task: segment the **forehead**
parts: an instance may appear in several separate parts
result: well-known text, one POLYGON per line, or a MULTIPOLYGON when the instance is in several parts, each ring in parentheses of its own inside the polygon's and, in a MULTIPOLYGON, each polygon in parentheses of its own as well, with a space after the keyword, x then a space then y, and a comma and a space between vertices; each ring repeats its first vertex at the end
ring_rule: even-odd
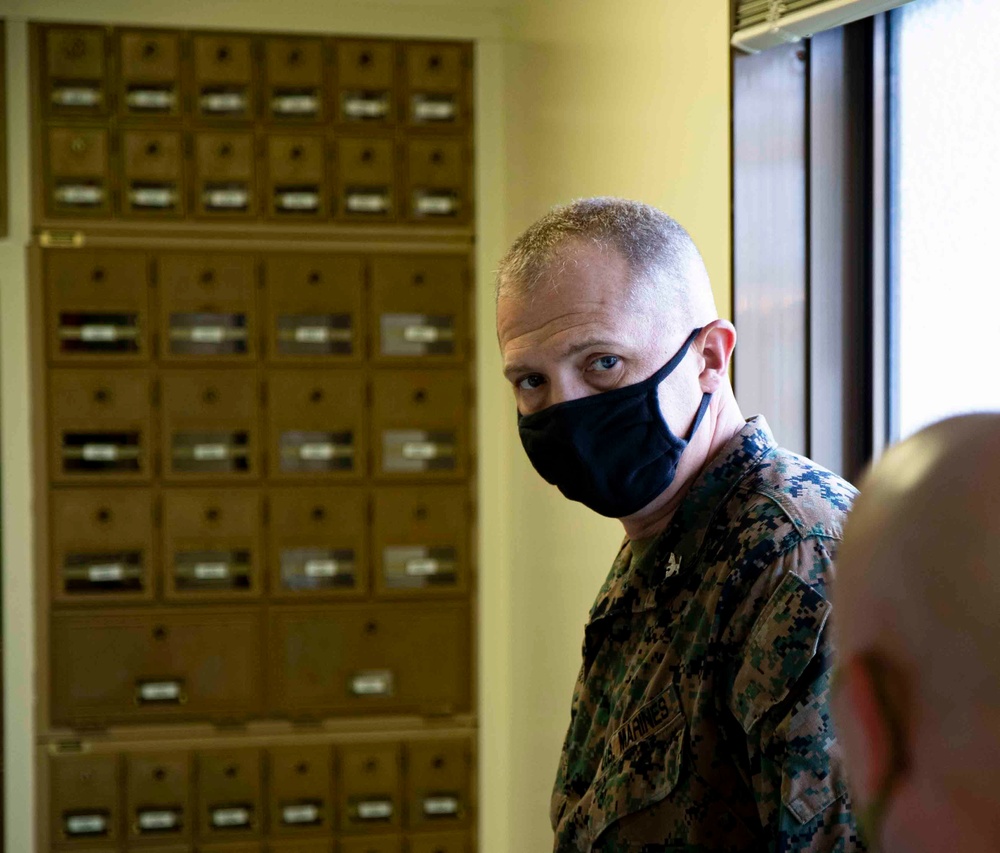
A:
POLYGON ((626 261, 614 250, 590 244, 573 243, 559 250, 548 265, 543 277, 530 293, 501 296, 497 308, 497 326, 501 349, 509 341, 533 334, 544 334, 556 327, 588 325, 613 328, 628 323, 632 277, 626 261))

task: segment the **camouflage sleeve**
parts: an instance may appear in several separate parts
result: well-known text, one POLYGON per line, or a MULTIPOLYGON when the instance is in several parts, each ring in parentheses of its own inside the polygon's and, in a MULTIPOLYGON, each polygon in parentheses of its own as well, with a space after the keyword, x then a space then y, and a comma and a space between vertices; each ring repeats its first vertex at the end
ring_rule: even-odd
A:
POLYGON ((773 841, 770 850, 815 852, 864 850, 853 817, 842 766, 841 753, 830 719, 829 692, 833 652, 829 631, 824 630, 832 607, 822 593, 833 566, 825 541, 809 538, 784 555, 771 579, 780 578, 750 629, 742 649, 728 704, 746 735, 748 765, 761 822, 773 841))

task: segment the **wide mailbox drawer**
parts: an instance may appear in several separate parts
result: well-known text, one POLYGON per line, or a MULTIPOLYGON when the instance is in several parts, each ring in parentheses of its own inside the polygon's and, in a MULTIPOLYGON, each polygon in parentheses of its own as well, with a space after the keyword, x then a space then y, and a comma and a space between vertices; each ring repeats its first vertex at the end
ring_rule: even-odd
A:
POLYGON ((147 480, 150 474, 151 390, 146 372, 134 370, 109 371, 56 369, 49 373, 50 427, 50 474, 55 482, 133 482, 147 480))
POLYGON ((405 46, 405 80, 406 100, 405 106, 408 123, 412 126, 423 127, 444 127, 462 125, 469 120, 469 105, 467 91, 467 70, 471 65, 471 55, 466 45, 413 43, 405 46))
POLYGON ((326 216, 328 209, 325 170, 324 139, 319 135, 289 134, 272 134, 267 137, 266 144, 267 157, 266 194, 269 215, 276 219, 316 219, 326 216))
POLYGON ((153 528, 154 508, 152 492, 146 489, 75 489, 55 489, 51 495, 51 515, 53 600, 65 603, 89 603, 151 599, 155 588, 157 550, 154 546, 153 528))
POLYGON ((389 221, 394 219, 396 210, 396 166, 394 142, 388 138, 359 138, 343 137, 337 140, 337 185, 336 194, 339 217, 347 221, 389 221))
POLYGON ((250 37, 220 34, 205 34, 193 36, 195 98, 197 115, 204 119, 227 120, 251 119, 255 112, 254 98, 252 45, 250 37))
POLYGON ((468 586, 468 567, 469 495, 465 486, 413 486, 377 489, 374 496, 373 538, 376 570, 376 591, 382 596, 406 596, 464 592, 468 586))
POLYGON ((127 30, 120 33, 120 71, 119 110, 125 116, 159 119, 178 116, 181 108, 180 77, 180 36, 176 33, 157 31, 143 31, 127 30))
POLYGON ((363 418, 365 399, 364 375, 360 372, 307 370, 272 370, 267 373, 268 391, 269 451, 271 462, 269 474, 272 478, 299 478, 356 479, 364 475, 367 469, 365 432, 363 418))
POLYGON ((203 132, 195 133, 194 146, 195 153, 194 172, 194 208, 198 214, 209 217, 227 217, 245 218, 257 212, 256 174, 254 148, 254 138, 251 133, 233 132, 203 132))
POLYGON ((469 168, 467 142, 461 137, 410 138, 406 144, 407 201, 409 219, 418 222, 467 222, 470 216, 469 168))
POLYGON ((56 725, 131 723, 169 719, 246 718, 259 712, 261 688, 259 673, 260 645, 259 616, 253 612, 199 610, 195 612, 147 611, 53 613, 51 634, 52 660, 51 675, 52 717, 56 725))
POLYGON ((166 597, 181 600, 231 598, 244 598, 260 594, 261 529, 263 518, 260 496, 255 490, 237 489, 220 490, 208 489, 189 490, 167 489, 163 495, 163 552, 166 597))
POLYGON ((182 840, 190 838, 192 833, 193 814, 192 805, 193 788, 191 756, 184 750, 165 752, 138 752, 129 754, 126 759, 126 801, 127 835, 131 841, 182 840))
POLYGON ((205 839, 234 839, 260 836, 264 822, 262 751, 252 748, 203 751, 197 755, 199 836, 205 839))
POLYGON ((412 741, 407 748, 407 789, 406 793, 408 825, 415 830, 467 825, 470 815, 469 795, 472 788, 471 753, 468 740, 448 740, 412 741))
POLYGON ((161 396, 163 419, 161 440, 165 480, 246 480, 259 476, 258 411, 259 390, 255 371, 241 369, 210 371, 171 371, 163 375, 161 396))
POLYGON ((51 27, 44 30, 46 85, 46 106, 50 114, 72 116, 91 116, 102 115, 107 111, 106 56, 105 34, 102 28, 74 27, 51 27))
POLYGON ((365 492, 359 489, 290 487, 270 489, 268 554, 271 568, 271 592, 272 596, 305 599, 324 597, 349 597, 363 595, 368 590, 368 566, 366 542, 367 504, 365 492))
POLYGON ((339 750, 338 807, 340 829, 344 832, 386 832, 398 829, 402 823, 400 790, 402 773, 401 750, 397 744, 375 744, 346 745, 339 750))
POLYGON ((271 37, 265 41, 265 96, 267 113, 272 121, 293 121, 302 122, 323 120, 326 111, 324 88, 323 45, 320 39, 271 37))
POLYGON ((459 370, 386 371, 375 374, 374 383, 373 429, 375 448, 375 473, 378 478, 404 477, 429 479, 454 478, 466 475, 468 461, 467 430, 467 381, 465 373, 459 370))
POLYGON ((58 251, 44 253, 48 325, 49 356, 53 361, 65 362, 96 360, 104 362, 138 362, 150 357, 148 267, 145 255, 138 252, 58 251))
POLYGON ((53 843, 115 842, 120 838, 119 825, 121 812, 120 795, 121 775, 118 756, 114 755, 62 755, 49 758, 50 827, 53 843))
POLYGON ((299 362, 312 358, 321 360, 357 361, 363 353, 362 297, 364 286, 364 270, 361 258, 352 255, 276 254, 266 258, 264 264, 268 357, 270 361, 299 362))
POLYGON ((469 614, 466 602, 443 602, 431 604, 335 605, 324 607, 271 607, 269 636, 271 709, 282 715, 404 712, 417 713, 453 713, 467 709, 469 701, 469 614))
POLYGON ((269 800, 270 834, 282 836, 296 836, 329 833, 333 824, 333 762, 330 748, 323 746, 287 746, 271 748, 268 752, 269 764, 269 800))
POLYGON ((453 362, 464 359, 468 334, 466 306, 469 276, 468 263, 465 258, 450 256, 385 256, 375 257, 372 264, 372 313, 373 333, 376 343, 374 357, 377 362, 396 363, 407 360, 426 362, 453 362))
POLYGON ((181 216, 185 212, 184 185, 182 166, 183 160, 181 134, 175 131, 142 131, 135 130, 123 132, 122 139, 124 183, 122 210, 127 214, 137 216, 181 216))
POLYGON ((47 205, 50 213, 72 215, 106 215, 112 212, 108 131, 102 128, 80 127, 51 127, 48 131, 47 205))
POLYGON ((254 266, 252 258, 242 255, 216 254, 177 254, 164 254, 159 260, 161 291, 161 334, 163 338, 162 359, 169 361, 246 361, 256 353, 256 332, 254 266))
POLYGON ((395 122, 395 108, 394 85, 396 56, 394 43, 387 41, 340 40, 337 44, 337 77, 338 81, 337 114, 341 121, 354 124, 389 124, 395 122))

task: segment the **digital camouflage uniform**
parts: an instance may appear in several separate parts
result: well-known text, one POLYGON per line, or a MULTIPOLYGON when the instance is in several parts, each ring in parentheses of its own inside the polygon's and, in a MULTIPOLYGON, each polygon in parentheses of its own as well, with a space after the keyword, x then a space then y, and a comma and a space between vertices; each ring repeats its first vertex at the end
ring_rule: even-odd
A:
POLYGON ((830 724, 829 703, 832 646, 826 626, 831 609, 826 591, 845 516, 856 493, 852 486, 816 464, 777 447, 763 417, 750 420, 695 482, 665 532, 645 551, 633 556, 631 544, 624 544, 591 612, 551 812, 557 851, 689 851, 863 851, 851 813, 838 744, 830 724))

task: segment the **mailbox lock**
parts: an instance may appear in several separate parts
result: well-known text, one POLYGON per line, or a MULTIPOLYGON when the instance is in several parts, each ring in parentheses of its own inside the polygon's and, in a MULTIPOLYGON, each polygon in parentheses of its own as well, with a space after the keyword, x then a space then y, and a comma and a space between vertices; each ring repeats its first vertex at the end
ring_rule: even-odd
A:
POLYGON ((231 156, 232 152, 232 145, 228 143, 224 143, 219 147, 218 152, 219 156, 223 158, 227 158, 231 156))
POLYGON ((419 272, 413 276, 413 284, 417 286, 422 286, 425 282, 425 277, 423 273, 419 272))
POLYGON ((363 67, 369 66, 372 62, 372 57, 369 52, 365 51, 360 54, 358 58, 359 65, 363 67))
POLYGON ((154 639, 161 641, 167 639, 168 631, 166 627, 162 625, 157 625, 152 632, 154 639))
POLYGON ((203 401, 207 404, 213 404, 217 402, 219 398, 219 392, 214 388, 208 388, 203 393, 203 401))
POLYGON ((163 781, 166 777, 166 772, 162 767, 157 767, 153 772, 153 776, 154 780, 159 781, 163 781))
POLYGON ((378 769, 378 763, 377 759, 370 758, 365 762, 363 770, 367 773, 375 773, 378 769))
POLYGON ((413 394, 413 401, 419 404, 425 402, 427 397, 427 392, 423 389, 417 389, 413 394))
POLYGON ((221 511, 216 507, 209 507, 205 512, 205 517, 206 521, 211 522, 215 522, 219 520, 221 516, 221 511))
POLYGON ((422 505, 418 505, 414 511, 414 518, 421 521, 426 519, 428 512, 426 506, 422 505))
POLYGON ((432 54, 428 59, 428 68, 431 70, 438 70, 441 66, 442 62, 441 57, 437 54, 432 54))
POLYGON ((78 154, 87 150, 87 144, 85 138, 81 136, 77 136, 71 141, 70 148, 72 152, 78 154))
POLYGON ((160 148, 159 143, 155 141, 151 141, 146 147, 146 154, 149 156, 155 156, 159 154, 160 148))
POLYGON ((105 276, 105 270, 101 267, 95 267, 92 272, 91 277, 94 282, 100 282, 104 280, 105 276))
POLYGON ((297 49, 293 49, 288 56, 288 62, 290 65, 294 65, 298 64, 301 60, 301 52, 297 49))
POLYGON ((202 283, 207 285, 213 283, 215 279, 215 274, 213 269, 209 268, 202 271, 200 278, 202 283))
POLYGON ((444 153, 440 149, 436 149, 431 155, 431 162, 437 165, 441 165, 444 161, 444 153))
POLYGON ((316 388, 311 391, 309 396, 310 402, 317 403, 321 402, 324 397, 324 393, 322 389, 316 388))
POLYGON ((79 775, 80 781, 86 783, 92 781, 93 775, 92 771, 88 769, 83 769, 79 775))
POLYGON ((158 51, 158 47, 156 41, 147 41, 143 47, 142 53, 143 57, 149 59, 155 56, 158 51))
POLYGON ((99 523, 106 524, 110 522, 113 516, 113 514, 111 510, 105 507, 98 510, 96 514, 96 517, 99 523))
POLYGON ((228 778, 235 778, 238 774, 238 767, 235 765, 228 765, 224 771, 224 775, 228 778))
POLYGON ((298 145, 294 145, 290 150, 290 157, 294 160, 298 160, 302 158, 304 152, 302 147, 298 145))
POLYGON ((218 62, 227 62, 230 57, 230 52, 227 46, 223 45, 218 48, 216 55, 218 62))
POLYGON ((314 521, 321 521, 325 518, 326 514, 325 509, 321 506, 317 506, 312 509, 311 516, 314 521))
POLYGON ((106 388, 98 388, 94 393, 94 401, 101 404, 107 403, 111 400, 112 396, 111 392, 106 388))
POLYGON ((378 625, 376 621, 372 620, 366 623, 365 628, 365 632, 370 635, 377 633, 378 629, 378 625))
POLYGON ((320 272, 316 270, 312 270, 308 275, 307 279, 309 284, 315 285, 320 283, 322 277, 320 272))
POLYGON ((366 163, 370 163, 374 158, 374 151, 370 148, 366 148, 361 154, 361 158, 362 162, 366 163))
POLYGON ((296 772, 301 775, 307 774, 309 770, 309 763, 304 761, 297 764, 295 768, 296 772))
POLYGON ((86 43, 84 39, 80 37, 75 37, 65 42, 65 55, 71 59, 81 59, 86 53, 86 43))
POLYGON ((445 760, 443 756, 435 756, 432 763, 434 769, 442 769, 445 764, 445 760))

